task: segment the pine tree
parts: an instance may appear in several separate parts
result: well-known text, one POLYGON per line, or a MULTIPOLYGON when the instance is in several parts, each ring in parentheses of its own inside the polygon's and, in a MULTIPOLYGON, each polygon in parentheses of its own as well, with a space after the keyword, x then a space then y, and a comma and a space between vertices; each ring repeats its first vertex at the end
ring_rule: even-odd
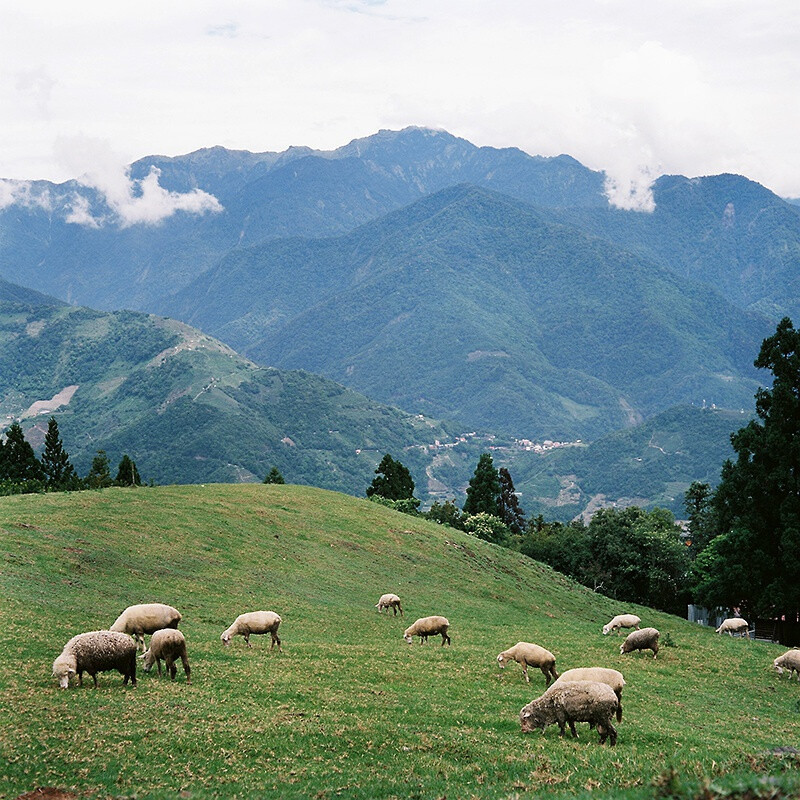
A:
POLYGON ((41 461, 42 468, 45 475, 47 489, 53 491, 73 490, 79 487, 81 481, 69 459, 69 455, 65 450, 60 436, 56 418, 50 417, 48 424, 48 428, 45 438, 45 446, 41 461))
POLYGON ((415 485, 408 469, 401 463, 393 459, 389 454, 385 454, 378 467, 375 471, 376 476, 366 491, 367 498, 376 495, 391 500, 404 500, 413 498, 415 485))
POLYGON ((713 503, 717 535, 695 560, 696 598, 705 605, 741 606, 751 613, 794 619, 800 610, 800 331, 794 328, 790 319, 784 318, 778 325, 775 334, 763 341, 755 366, 771 370, 773 377, 771 389, 759 389, 756 395, 757 418, 730 437, 738 460, 725 462, 713 503))
POLYGON ((285 481, 281 473, 277 467, 273 466, 270 471, 265 478, 263 482, 265 484, 285 484, 285 481))
POLYGON ((465 513, 472 515, 483 513, 498 516, 498 505, 501 489, 498 471, 494 467, 491 455, 484 453, 480 457, 473 476, 469 483, 466 500, 463 509, 465 513))
POLYGON ((525 517, 518 500, 509 470, 502 466, 499 470, 500 491, 497 507, 497 515, 513 534, 522 534, 525 529, 525 517))
POLYGON ((112 480, 110 474, 110 465, 109 460, 104 450, 98 450, 96 455, 93 459, 89 472, 86 478, 86 484, 91 488, 105 488, 112 485, 112 480))
POLYGON ((36 457, 32 447, 25 439, 21 426, 15 422, 8 429, 5 434, 5 443, 3 449, 3 455, 0 464, 1 469, 0 480, 18 484, 34 481, 45 481, 45 476, 41 464, 36 457))
POLYGON ((118 472, 113 484, 119 486, 141 486, 141 479, 136 464, 127 454, 124 454, 118 466, 118 472))

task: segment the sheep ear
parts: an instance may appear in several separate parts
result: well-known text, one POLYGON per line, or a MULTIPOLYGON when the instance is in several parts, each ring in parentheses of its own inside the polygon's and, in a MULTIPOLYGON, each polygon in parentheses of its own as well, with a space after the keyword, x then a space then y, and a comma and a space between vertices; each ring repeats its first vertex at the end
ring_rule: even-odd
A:
POLYGON ((68 675, 74 676, 76 674, 76 670, 71 668, 69 668, 68 671, 68 675))

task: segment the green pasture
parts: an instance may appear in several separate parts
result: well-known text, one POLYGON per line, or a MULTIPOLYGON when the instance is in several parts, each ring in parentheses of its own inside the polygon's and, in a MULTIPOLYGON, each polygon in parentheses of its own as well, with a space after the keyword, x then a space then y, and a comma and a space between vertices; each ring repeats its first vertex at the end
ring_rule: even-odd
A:
POLYGON ((14 798, 37 787, 57 787, 87 796, 154 798, 501 798, 580 795, 632 798, 702 796, 788 796, 800 787, 800 684, 779 678, 770 665, 784 647, 722 636, 672 616, 611 601, 516 553, 352 497, 305 487, 258 484, 162 487, 0 498, 0 797, 14 798), (51 675, 52 662, 73 634, 108 627, 127 605, 157 600, 182 611, 193 681, 187 686, 180 665, 176 682, 140 671, 138 687, 123 686, 119 673, 101 673, 96 691, 89 680, 62 692, 51 675), (499 671, 495 655, 520 640, 535 641, 556 653, 558 670, 594 665, 618 668, 625 674, 624 713, 616 748, 598 745, 597 734, 581 723, 577 740, 559 738, 557 726, 523 736, 517 719, 520 708, 544 690, 544 677, 533 669, 527 686, 516 664, 499 671), (600 635, 602 624, 622 611, 634 611, 672 642, 654 661, 647 653, 619 656, 620 637, 600 635), (282 615, 283 654, 269 653, 269 637, 253 637, 250 651, 240 637, 224 649, 218 636, 239 613, 263 608, 282 615), (448 616, 453 646, 405 644, 401 633, 414 619, 431 614, 448 616), (402 596, 406 618, 379 615, 373 604, 388 590, 402 596))

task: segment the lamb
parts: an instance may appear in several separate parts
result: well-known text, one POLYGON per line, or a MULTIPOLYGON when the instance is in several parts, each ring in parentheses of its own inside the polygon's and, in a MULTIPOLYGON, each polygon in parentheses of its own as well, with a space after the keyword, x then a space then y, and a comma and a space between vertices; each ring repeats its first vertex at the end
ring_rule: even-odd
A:
POLYGON ((617 722, 622 720, 622 690, 625 685, 625 681, 622 673, 614 669, 598 667, 587 667, 585 668, 576 668, 565 671, 557 679, 553 685, 558 685, 563 683, 572 682, 592 681, 606 684, 611 687, 618 699, 617 713, 617 722))
POLYGON ((84 672, 88 672, 94 680, 94 687, 97 688, 97 672, 117 670, 124 676, 123 685, 127 684, 129 679, 134 687, 137 683, 136 676, 136 646, 129 636, 118 632, 102 630, 78 634, 69 640, 53 664, 53 675, 58 679, 60 688, 68 689, 70 677, 77 674, 79 685, 83 685, 82 677, 84 672))
POLYGON ((637 630, 629 634, 626 639, 620 647, 620 655, 638 650, 643 650, 648 649, 652 650, 654 659, 656 658, 659 648, 658 640, 660 635, 657 629, 651 627, 637 630))
POLYGON ((577 682, 554 683, 545 693, 522 708, 519 715, 523 733, 527 733, 539 728, 543 731, 548 725, 558 723, 560 730, 560 736, 564 736, 565 724, 569 725, 573 737, 578 738, 574 722, 585 721, 597 727, 601 745, 610 735, 610 745, 615 746, 618 734, 612 723, 612 719, 618 708, 618 699, 613 689, 606 684, 594 681, 581 681, 577 682))
POLYGON ((382 595, 375 607, 378 608, 379 614, 385 609, 392 608, 394 612, 394 616, 396 617, 398 610, 403 617, 403 611, 400 599, 396 594, 390 593, 382 595))
POLYGON ((190 667, 187 655, 185 637, 178 629, 162 629, 155 632, 151 638, 150 647, 140 658, 144 660, 143 668, 145 672, 150 672, 155 662, 157 664, 159 677, 162 673, 161 668, 161 658, 165 661, 166 669, 172 680, 175 680, 177 669, 174 663, 179 657, 183 666, 187 684, 191 683, 190 676, 190 667))
POLYGON ((236 635, 243 635, 247 647, 252 647, 249 640, 250 635, 259 635, 270 633, 271 637, 270 652, 277 643, 279 652, 282 652, 281 641, 277 633, 282 620, 277 613, 270 611, 258 611, 241 614, 237 617, 228 629, 221 634, 221 640, 225 646, 229 645, 232 637, 236 635))
POLYGON ((715 632, 719 634, 727 631, 732 638, 733 633, 738 633, 741 635, 745 635, 749 640, 749 625, 747 621, 740 617, 726 618, 715 632))
POLYGON ((145 649, 144 634, 152 634, 158 630, 166 628, 177 628, 182 617, 178 611, 171 606, 159 603, 151 603, 130 606, 126 608, 109 629, 113 631, 133 635, 137 644, 137 650, 140 645, 143 652, 145 649))
POLYGON ((403 638, 410 646, 413 641, 413 636, 419 636, 422 643, 426 643, 429 636, 442 635, 442 647, 446 644, 450 645, 451 640, 447 632, 450 624, 446 618, 441 616, 428 616, 417 620, 409 627, 404 631, 403 638))
POLYGON ((773 665, 779 675, 782 675, 784 670, 787 670, 790 681, 793 673, 797 673, 798 682, 800 682, 800 649, 793 649, 788 651, 774 660, 773 665))
POLYGON ((620 628, 634 628, 639 631, 641 619, 637 615, 631 614, 624 614, 616 616, 601 629, 604 636, 613 631, 618 634, 620 628))
POLYGON ((522 667, 522 672, 527 683, 531 683, 527 670, 528 666, 539 668, 545 677, 547 686, 559 677, 555 667, 555 657, 551 652, 540 646, 527 642, 520 642, 497 655, 497 661, 500 668, 504 668, 506 663, 511 660, 518 662, 522 667))

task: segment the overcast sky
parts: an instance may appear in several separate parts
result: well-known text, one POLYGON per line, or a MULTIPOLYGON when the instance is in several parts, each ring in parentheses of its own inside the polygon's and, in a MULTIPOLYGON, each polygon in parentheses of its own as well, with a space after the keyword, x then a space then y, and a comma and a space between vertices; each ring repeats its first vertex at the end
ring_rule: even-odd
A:
POLYGON ((0 1, 0 178, 64 180, 94 170, 98 161, 124 164, 148 154, 175 155, 215 144, 256 151, 281 150, 293 144, 331 149, 381 129, 417 125, 442 128, 480 145, 516 146, 534 155, 571 154, 589 167, 606 170, 626 192, 665 172, 694 176, 726 172, 743 173, 785 196, 800 196, 800 10, 796 0, 309 0, 84 2, 0 1))

